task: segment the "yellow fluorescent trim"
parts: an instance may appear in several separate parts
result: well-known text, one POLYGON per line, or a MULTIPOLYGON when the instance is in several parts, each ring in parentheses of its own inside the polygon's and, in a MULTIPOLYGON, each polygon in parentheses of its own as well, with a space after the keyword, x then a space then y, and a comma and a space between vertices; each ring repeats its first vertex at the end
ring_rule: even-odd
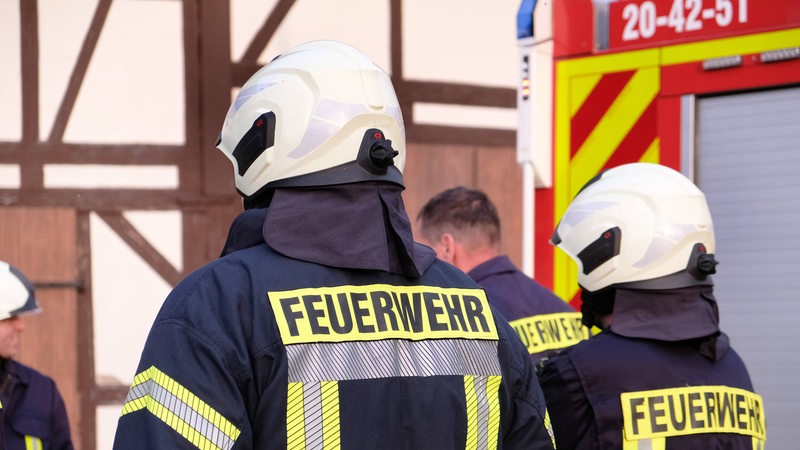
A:
POLYGON ((660 138, 656 137, 640 159, 640 162, 660 163, 660 138))
POLYGON ((790 47, 796 47, 800 41, 800 28, 719 39, 663 47, 662 65, 671 65, 699 61, 706 59, 734 55, 744 55, 790 47))
POLYGON ((761 440, 766 440, 766 428, 762 397, 746 390, 724 386, 692 386, 685 387, 624 393, 620 396, 624 421, 624 437, 628 440, 635 440, 705 433, 734 433, 752 436, 761 440))
POLYGON ((377 284, 360 286, 337 286, 301 289, 267 293, 284 343, 288 345, 300 343, 362 341, 388 339, 408 339, 412 340, 454 338, 497 340, 497 331, 485 292, 481 289, 447 288, 428 286, 397 286, 377 284))
POLYGON ((475 376, 464 376, 464 383, 466 407, 466 413, 467 425, 465 450, 477 450, 478 438, 478 399, 475 390, 475 376))
POLYGON ((322 401, 323 406, 322 410, 324 450, 328 450, 339 449, 341 440, 340 431, 340 415, 339 400, 338 381, 327 381, 321 383, 322 401))
POLYGON ((135 376, 127 400, 122 409, 122 416, 144 409, 158 418, 200 449, 211 449, 226 448, 234 443, 240 434, 240 430, 210 406, 179 383, 152 365, 135 376))
POLYGON ((656 48, 602 55, 596 55, 573 59, 569 60, 559 61, 558 64, 564 75, 570 78, 577 75, 588 74, 605 73, 634 70, 644 67, 659 65, 659 49, 656 48))
POLYGON ((660 88, 660 71, 655 67, 638 69, 631 79, 591 133, 572 160, 571 193, 576 194, 584 184, 601 170, 605 163, 613 154, 649 105, 655 98, 660 88))
POLYGON ((499 400, 499 391, 502 379, 502 376, 489 376, 486 391, 487 400, 489 404, 488 435, 487 450, 497 450, 500 426, 500 416, 501 416, 499 400))
POLYGON ((570 91, 569 114, 570 118, 574 117, 580 107, 586 100, 602 77, 602 73, 594 73, 596 74, 591 74, 576 76, 570 80, 571 84, 570 91))
POLYGON ((589 338, 589 330, 581 324, 582 315, 578 312, 566 312, 540 315, 515 320, 510 323, 528 349, 531 354, 570 346, 589 338))
POLYGON ((299 382, 291 382, 288 384, 287 397, 287 444, 288 448, 297 448, 301 449, 305 448, 305 420, 303 392, 303 384, 299 382))

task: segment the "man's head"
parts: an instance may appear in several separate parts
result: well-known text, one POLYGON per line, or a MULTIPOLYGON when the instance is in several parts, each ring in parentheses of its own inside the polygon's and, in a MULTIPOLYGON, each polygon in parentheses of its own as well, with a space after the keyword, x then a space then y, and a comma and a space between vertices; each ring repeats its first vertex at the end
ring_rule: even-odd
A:
POLYGON ((418 214, 417 221, 420 233, 419 240, 433 248, 439 258, 454 265, 466 273, 479 264, 498 255, 500 242, 500 220, 495 206, 483 191, 461 187, 456 187, 444 191, 431 198, 418 214))
POLYGON ((236 187, 245 200, 245 207, 256 207, 268 204, 273 189, 334 185, 368 181, 385 181, 403 186, 402 171, 405 160, 405 134, 400 107, 389 76, 361 52, 345 44, 334 41, 313 41, 298 46, 275 58, 252 76, 242 87, 228 112, 221 131, 218 147, 233 163, 236 187))
POLYGON ((7 359, 15 357, 19 350, 19 337, 24 327, 20 317, 24 314, 39 313, 41 310, 34 296, 33 285, 19 270, 5 262, 0 261, 0 357, 7 359))

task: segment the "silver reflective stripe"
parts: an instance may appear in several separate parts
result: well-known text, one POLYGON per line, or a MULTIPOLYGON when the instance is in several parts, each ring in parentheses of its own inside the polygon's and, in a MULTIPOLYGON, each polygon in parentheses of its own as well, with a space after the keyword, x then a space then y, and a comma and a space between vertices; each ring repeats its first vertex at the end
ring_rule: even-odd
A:
POLYGON ((320 383, 310 383, 303 386, 304 390, 303 394, 304 398, 304 402, 306 445, 306 450, 321 450, 323 446, 322 411, 321 386, 320 383))
POLYGON ((487 448, 488 436, 487 437, 488 430, 489 410, 489 406, 486 389, 487 389, 487 377, 476 377, 474 381, 475 389, 478 402, 477 403, 477 415, 478 421, 477 428, 478 442, 477 440, 478 448, 487 448))
POLYGON ((232 448, 240 432, 235 426, 198 397, 155 367, 151 367, 136 376, 123 406, 122 415, 145 409, 176 431, 200 449, 219 449, 226 450, 232 448))
POLYGON ((359 341, 339 343, 315 343, 290 345, 286 347, 289 365, 289 382, 316 382, 320 380, 349 380, 420 376, 469 375, 481 376, 500 375, 501 371, 498 360, 497 341, 453 339, 412 341, 395 339, 376 341, 359 341))

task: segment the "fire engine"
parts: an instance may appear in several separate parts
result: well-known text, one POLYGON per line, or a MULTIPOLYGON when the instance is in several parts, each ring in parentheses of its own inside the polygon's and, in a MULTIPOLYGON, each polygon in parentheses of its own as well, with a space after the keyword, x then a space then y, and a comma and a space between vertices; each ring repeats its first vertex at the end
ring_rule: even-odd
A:
POLYGON ((576 268, 570 258, 546 244, 559 218, 582 185, 602 170, 625 163, 639 161, 659 163, 683 172, 705 192, 714 218, 719 266, 715 279, 722 327, 747 363, 757 389, 764 397, 771 448, 796 448, 800 432, 790 421, 800 415, 800 358, 793 345, 800 303, 793 298, 800 287, 800 203, 798 199, 800 160, 800 3, 796 0, 558 0, 550 2, 523 0, 517 17, 520 64, 518 155, 526 185, 522 222, 532 234, 524 239, 523 267, 575 307, 579 305, 576 268))

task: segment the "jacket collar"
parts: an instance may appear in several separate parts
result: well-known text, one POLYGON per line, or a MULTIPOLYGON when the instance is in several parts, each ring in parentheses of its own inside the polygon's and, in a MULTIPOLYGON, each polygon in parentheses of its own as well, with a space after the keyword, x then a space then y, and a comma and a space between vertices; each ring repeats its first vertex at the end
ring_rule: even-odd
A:
POLYGON ((379 270, 417 278, 435 261, 435 251, 414 242, 410 224, 401 196, 402 187, 384 183, 356 183, 313 189, 277 189, 268 209, 247 209, 233 221, 222 254, 223 256, 237 250, 265 243, 277 252, 289 257, 330 266, 353 269, 379 270))

